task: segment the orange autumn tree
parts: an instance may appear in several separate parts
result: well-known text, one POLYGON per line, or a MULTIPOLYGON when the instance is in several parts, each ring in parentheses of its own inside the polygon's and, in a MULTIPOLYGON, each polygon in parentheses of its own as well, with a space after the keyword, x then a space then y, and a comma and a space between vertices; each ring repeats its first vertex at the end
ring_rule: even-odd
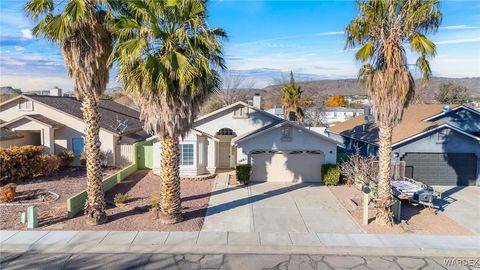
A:
POLYGON ((325 106, 328 107, 345 107, 346 105, 346 104, 345 100, 343 96, 331 96, 333 97, 329 97, 325 102, 325 106))

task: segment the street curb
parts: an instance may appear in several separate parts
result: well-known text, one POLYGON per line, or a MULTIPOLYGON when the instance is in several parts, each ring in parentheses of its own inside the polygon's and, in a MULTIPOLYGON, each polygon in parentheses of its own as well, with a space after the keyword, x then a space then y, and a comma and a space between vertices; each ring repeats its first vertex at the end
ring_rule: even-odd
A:
POLYGON ((5 253, 13 252, 58 253, 193 253, 226 254, 329 254, 391 256, 428 256, 461 257, 469 256, 476 257, 480 254, 480 236, 445 236, 423 235, 390 235, 326 233, 262 233, 254 232, 246 233, 224 232, 219 234, 210 232, 165 232, 113 231, 0 231, 0 252, 5 253), (233 242, 229 236, 235 234, 237 240, 233 242), (293 236, 297 236, 296 241, 291 240, 293 236), (239 237, 247 237, 240 242, 239 237), (143 237, 138 238, 141 233, 143 237), (203 240, 199 241, 201 235, 203 240))
POLYGON ((350 255, 373 256, 395 256, 438 257, 476 257, 480 253, 480 249, 447 249, 425 248, 403 248, 379 247, 315 246, 263 246, 241 245, 134 245, 62 245, 10 245, 1 245, 0 253, 21 253, 25 252, 34 253, 66 253, 89 254, 116 253, 168 253, 235 254, 313 254, 350 255))

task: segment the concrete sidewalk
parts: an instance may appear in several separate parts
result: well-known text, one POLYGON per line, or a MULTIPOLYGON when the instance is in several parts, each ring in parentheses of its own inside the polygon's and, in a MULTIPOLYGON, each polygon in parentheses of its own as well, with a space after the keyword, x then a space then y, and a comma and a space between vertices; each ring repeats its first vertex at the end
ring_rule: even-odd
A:
POLYGON ((251 232, 183 232, 113 231, 0 231, 0 249, 2 253, 8 252, 75 253, 193 253, 232 254, 236 253, 263 254, 342 254, 398 256, 438 256, 461 257, 470 256, 477 257, 480 252, 480 236, 444 236, 422 235, 350 234, 318 233, 273 233, 251 232))

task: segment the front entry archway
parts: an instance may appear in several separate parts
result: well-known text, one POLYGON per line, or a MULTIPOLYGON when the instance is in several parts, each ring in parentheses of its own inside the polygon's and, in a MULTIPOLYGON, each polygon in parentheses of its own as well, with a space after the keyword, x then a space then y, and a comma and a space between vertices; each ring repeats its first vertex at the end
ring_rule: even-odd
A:
POLYGON ((232 140, 236 136, 235 132, 229 128, 222 128, 217 132, 215 137, 219 139, 218 145, 217 160, 217 167, 221 169, 230 169, 235 166, 236 154, 236 148, 230 144, 232 140))

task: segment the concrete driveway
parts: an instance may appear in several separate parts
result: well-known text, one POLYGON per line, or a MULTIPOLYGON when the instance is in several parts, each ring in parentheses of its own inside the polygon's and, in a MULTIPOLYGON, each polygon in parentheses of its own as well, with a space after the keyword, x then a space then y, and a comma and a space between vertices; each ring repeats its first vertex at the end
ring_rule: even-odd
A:
POLYGON ((433 202, 440 207, 446 215, 474 233, 480 236, 480 187, 468 186, 470 187, 456 186, 434 186, 435 190, 442 192, 442 199, 433 202))
POLYGON ((217 188, 213 190, 202 231, 258 232, 317 232, 340 233, 363 233, 360 228, 334 196, 327 187, 315 184, 256 183, 245 187, 241 186, 234 188, 229 187, 217 188))

